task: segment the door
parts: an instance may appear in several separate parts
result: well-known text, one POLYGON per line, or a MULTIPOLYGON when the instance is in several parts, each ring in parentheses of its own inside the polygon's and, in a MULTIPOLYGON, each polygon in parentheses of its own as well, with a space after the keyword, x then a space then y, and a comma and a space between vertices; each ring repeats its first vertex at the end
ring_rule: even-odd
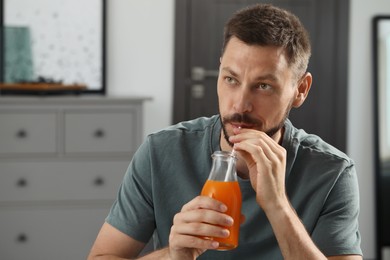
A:
MULTIPOLYGON (((309 64, 309 70, 313 75, 313 84, 308 98, 302 107, 291 111, 290 118, 296 127, 304 129, 308 132, 320 135, 324 139, 340 149, 345 151, 346 123, 347 54, 348 9, 349 5, 349 0, 330 0, 326 1, 306 0, 273 0, 268 2, 291 11, 299 17, 309 32, 312 43, 312 57, 309 64)), ((177 0, 176 4, 175 69, 174 106, 173 118, 175 123, 180 121, 192 119, 201 116, 209 116, 218 113, 217 84, 218 69, 223 37, 223 27, 226 22, 236 10, 248 5, 266 1, 242 0, 177 0)))

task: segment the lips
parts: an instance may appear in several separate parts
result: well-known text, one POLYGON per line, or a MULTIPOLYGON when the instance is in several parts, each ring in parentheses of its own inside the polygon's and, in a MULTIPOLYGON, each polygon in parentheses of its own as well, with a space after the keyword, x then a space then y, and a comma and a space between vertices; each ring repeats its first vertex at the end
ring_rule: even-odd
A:
POLYGON ((247 128, 252 129, 260 127, 262 125, 261 121, 257 119, 252 117, 248 114, 245 113, 241 114, 236 113, 229 116, 224 117, 222 121, 224 125, 230 124, 233 129, 242 128, 247 128))
POLYGON ((244 128, 252 128, 255 126, 253 125, 238 123, 231 123, 232 127, 235 128, 241 129, 244 128))

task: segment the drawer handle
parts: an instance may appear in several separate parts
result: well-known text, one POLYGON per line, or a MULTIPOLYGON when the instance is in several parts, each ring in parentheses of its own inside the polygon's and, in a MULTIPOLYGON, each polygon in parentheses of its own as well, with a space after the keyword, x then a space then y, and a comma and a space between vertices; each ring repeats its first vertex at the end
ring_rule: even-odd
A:
POLYGON ((27 137, 27 131, 25 129, 21 129, 16 132, 16 137, 20 139, 23 139, 27 137))
POLYGON ((105 183, 104 178, 100 177, 96 177, 98 178, 95 178, 94 183, 95 186, 103 186, 105 183))
POLYGON ((95 134, 93 134, 95 138, 103 138, 105 135, 105 133, 103 129, 98 129, 93 133, 95 134))
POLYGON ((16 239, 17 242, 22 243, 26 243, 28 240, 28 236, 24 233, 22 233, 18 235, 16 239))
POLYGON ((26 179, 25 178, 21 178, 16 182, 16 186, 19 187, 26 187, 28 183, 26 179))

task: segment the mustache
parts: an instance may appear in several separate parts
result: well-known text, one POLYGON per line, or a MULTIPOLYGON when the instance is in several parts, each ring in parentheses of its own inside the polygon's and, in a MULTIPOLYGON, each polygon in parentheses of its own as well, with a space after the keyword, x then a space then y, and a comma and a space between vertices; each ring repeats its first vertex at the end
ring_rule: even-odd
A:
POLYGON ((225 116, 223 119, 223 122, 226 123, 234 123, 252 125, 258 126, 261 125, 261 121, 251 117, 251 116, 247 114, 242 114, 236 113, 229 116, 225 116))

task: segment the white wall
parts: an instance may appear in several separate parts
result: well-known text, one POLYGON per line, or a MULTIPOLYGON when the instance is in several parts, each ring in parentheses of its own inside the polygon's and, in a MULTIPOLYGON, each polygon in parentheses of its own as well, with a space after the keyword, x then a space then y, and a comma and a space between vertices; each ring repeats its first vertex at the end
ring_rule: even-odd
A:
MULTIPOLYGON (((147 102, 145 108, 145 135, 170 124, 172 111, 173 74, 174 0, 109 0, 108 34, 109 38, 108 56, 108 93, 115 94, 145 95, 153 97, 153 101, 147 102)), ((356 162, 359 176, 361 197, 361 208, 360 225, 362 236, 362 246, 366 260, 375 258, 374 207, 374 186, 373 146, 372 139, 373 132, 372 109, 372 90, 373 92, 371 69, 372 50, 371 41, 371 19, 375 14, 384 13, 390 14, 390 0, 351 0, 349 64, 348 147, 348 153, 356 162)))
POLYGON ((157 130, 170 124, 172 116, 173 82, 173 50, 174 4, 174 0, 108 0, 108 27, 107 32, 108 36, 107 79, 107 93, 113 95, 131 95, 152 97, 154 99, 145 103, 145 112, 144 135, 157 130))
POLYGON ((373 123, 373 115, 372 52, 372 31, 371 29, 372 17, 378 14, 390 14, 390 0, 351 0, 350 32, 349 65, 349 74, 348 137, 348 153, 356 162, 359 178, 360 186, 361 204, 360 227, 362 235, 362 243, 363 251, 367 259, 374 258, 375 254, 375 219, 374 177, 374 157, 373 136, 374 132, 373 123))

